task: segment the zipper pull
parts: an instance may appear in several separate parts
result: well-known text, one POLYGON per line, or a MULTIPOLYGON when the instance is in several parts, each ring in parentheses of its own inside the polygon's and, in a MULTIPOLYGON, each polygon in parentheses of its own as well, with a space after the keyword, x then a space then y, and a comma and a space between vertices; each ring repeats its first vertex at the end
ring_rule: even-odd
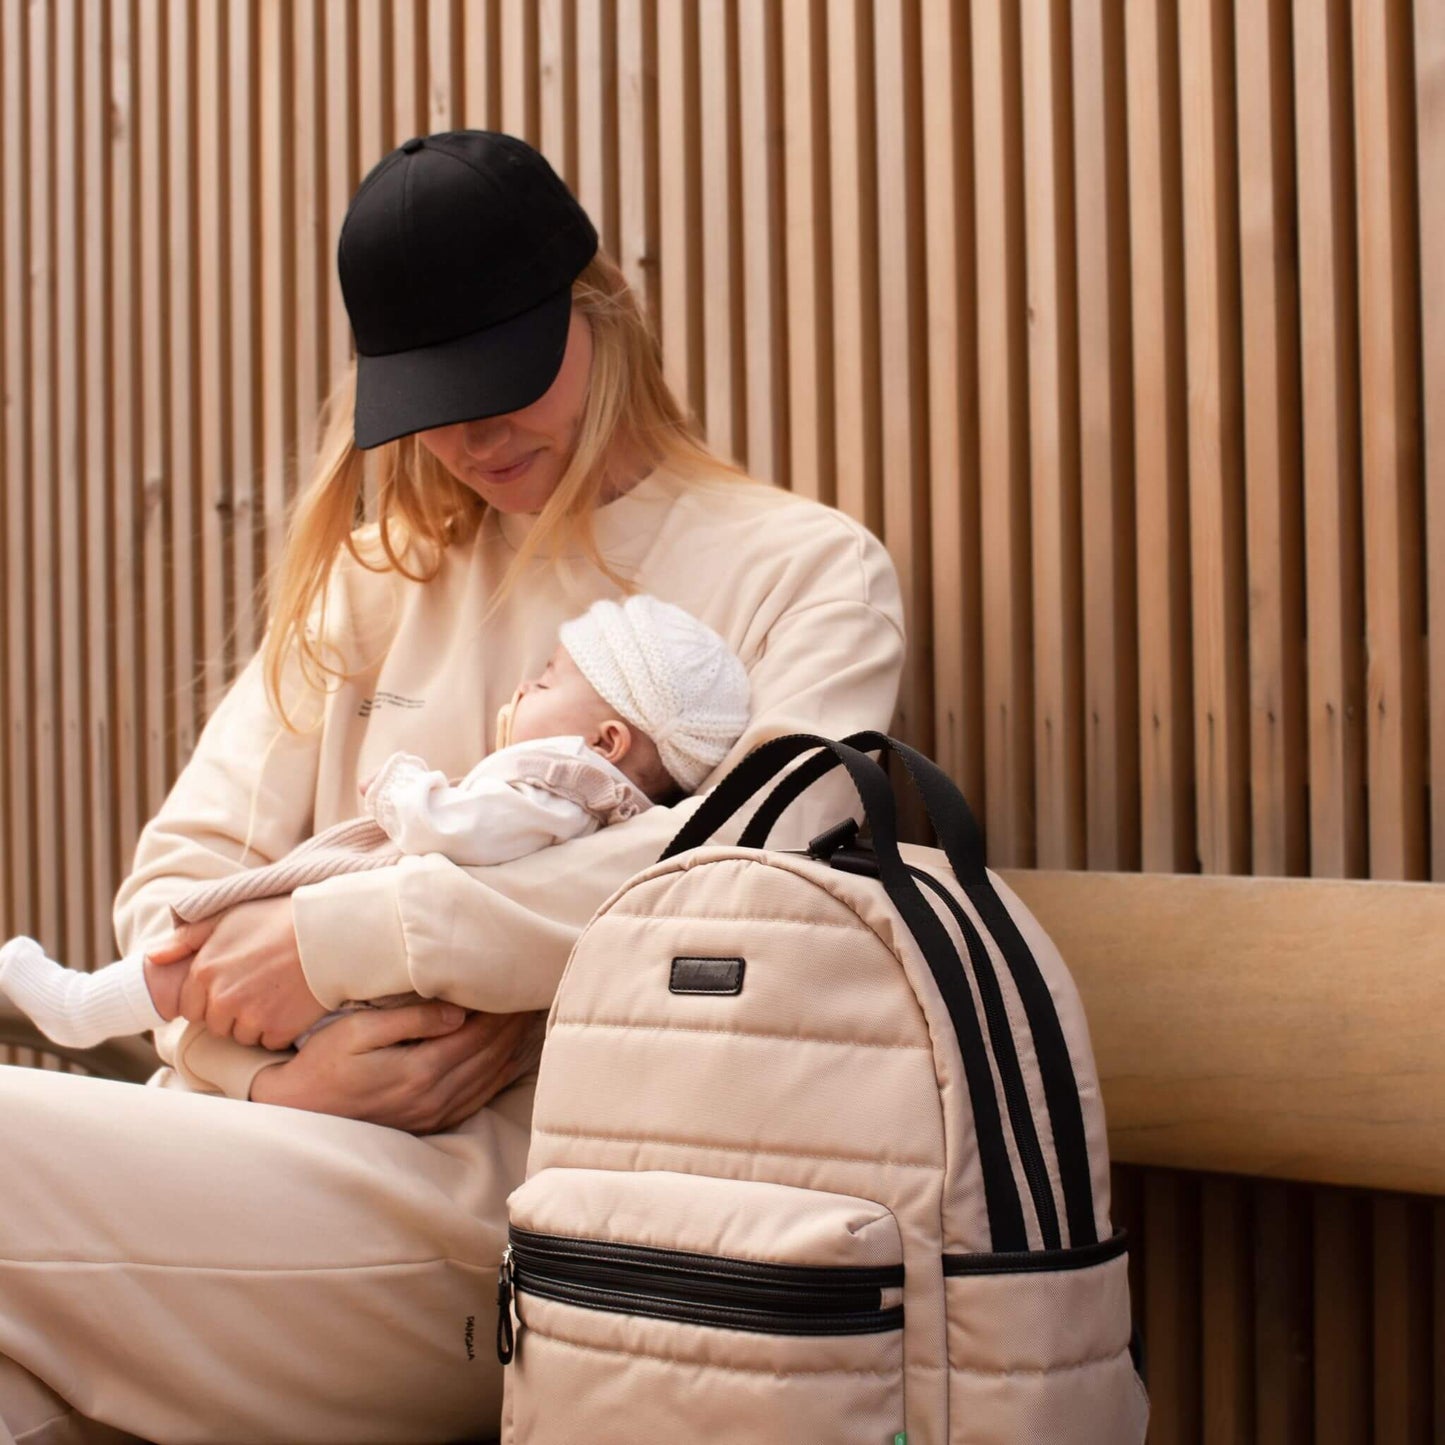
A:
POLYGON ((497 1300, 498 1309, 497 1354, 500 1362, 504 1367, 512 1361, 515 1350, 515 1341, 512 1314, 512 1304, 514 1292, 514 1273, 512 1259, 513 1252, 510 1243, 503 1252, 498 1273, 497 1300))

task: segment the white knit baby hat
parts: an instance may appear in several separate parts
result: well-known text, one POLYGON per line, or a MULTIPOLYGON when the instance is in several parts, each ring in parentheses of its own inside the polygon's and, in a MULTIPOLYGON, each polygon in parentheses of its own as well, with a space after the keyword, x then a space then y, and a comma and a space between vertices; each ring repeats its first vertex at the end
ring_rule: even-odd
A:
POLYGON ((745 728, 749 717, 750 686, 744 665, 715 631, 682 609, 648 594, 631 596, 622 603, 604 599, 593 604, 586 613, 561 625, 558 638, 598 695, 654 741, 666 771, 685 791, 692 792, 726 756, 745 728))

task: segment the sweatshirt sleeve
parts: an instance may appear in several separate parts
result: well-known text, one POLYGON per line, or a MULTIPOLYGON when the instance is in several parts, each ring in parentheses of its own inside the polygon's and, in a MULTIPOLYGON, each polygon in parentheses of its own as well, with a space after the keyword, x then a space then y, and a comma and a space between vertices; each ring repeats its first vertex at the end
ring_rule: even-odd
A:
MULTIPOLYGON (((404 858, 393 868, 332 879, 297 890, 293 899, 301 959, 312 990, 325 1005, 411 990, 473 1008, 499 1012, 547 1008, 577 936, 594 911, 629 877, 653 863, 701 800, 694 796, 672 807, 657 806, 627 821, 486 870, 470 871, 436 854, 404 858)), ((840 737, 858 729, 887 730, 895 707, 904 654, 903 617, 896 576, 880 543, 866 538, 863 579, 853 594, 782 608, 749 665, 754 710, 748 730, 704 786, 711 786, 756 746, 775 736, 800 731, 840 737)), ((858 807, 849 782, 838 770, 792 805, 773 836, 777 846, 796 846, 858 807)), ((738 818, 719 841, 735 839, 746 819, 738 818)))
MULTIPOLYGON (((307 726, 298 734, 283 729, 266 695, 259 654, 241 673, 205 727, 191 756, 162 806, 140 834, 130 874, 121 885, 114 904, 113 922, 123 957, 160 940, 171 930, 170 904, 197 885, 276 860, 309 833, 318 762, 319 728, 307 726)), ((202 1026, 178 1019, 155 1032, 159 1054, 193 1090, 246 1098, 255 1074, 280 1056, 208 1034, 202 1026)))

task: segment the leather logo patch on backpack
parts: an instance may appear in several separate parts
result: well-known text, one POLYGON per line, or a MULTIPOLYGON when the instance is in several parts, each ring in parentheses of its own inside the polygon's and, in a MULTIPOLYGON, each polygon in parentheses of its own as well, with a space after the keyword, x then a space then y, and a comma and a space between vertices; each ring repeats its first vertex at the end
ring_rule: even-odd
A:
POLYGON ((736 995, 741 993, 746 960, 738 957, 717 957, 679 956, 672 959, 669 991, 676 994, 699 994, 736 995))

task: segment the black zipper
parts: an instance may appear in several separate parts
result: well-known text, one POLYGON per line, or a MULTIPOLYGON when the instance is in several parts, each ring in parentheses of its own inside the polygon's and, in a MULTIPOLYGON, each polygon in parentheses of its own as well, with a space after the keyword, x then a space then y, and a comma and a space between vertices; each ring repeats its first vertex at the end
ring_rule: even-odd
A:
POLYGON ((1042 1272, 1061 1272, 1090 1268, 1111 1261, 1127 1251, 1127 1233, 1119 1229, 1110 1239, 1065 1249, 1008 1253, 964 1254, 943 1254, 942 1259, 944 1277, 953 1277, 992 1274, 1012 1274, 1042 1272))
POLYGON ((1057 1208, 1013 1038, 1013 1030, 993 966, 981 937, 962 907, 941 882, 915 865, 905 865, 911 875, 936 893, 950 911, 968 948, 1020 1161, 1031 1194, 1045 1251, 1057 1250, 1062 1245, 1057 1208))
POLYGON ((820 1336, 877 1333, 903 1327, 903 1305, 882 1306, 882 1290, 903 1288, 904 1267, 871 1268, 787 1266, 648 1247, 541 1234, 513 1227, 499 1277, 499 1358, 507 1364, 512 1352, 510 1309, 513 1291, 587 1308, 767 1334, 820 1336))

